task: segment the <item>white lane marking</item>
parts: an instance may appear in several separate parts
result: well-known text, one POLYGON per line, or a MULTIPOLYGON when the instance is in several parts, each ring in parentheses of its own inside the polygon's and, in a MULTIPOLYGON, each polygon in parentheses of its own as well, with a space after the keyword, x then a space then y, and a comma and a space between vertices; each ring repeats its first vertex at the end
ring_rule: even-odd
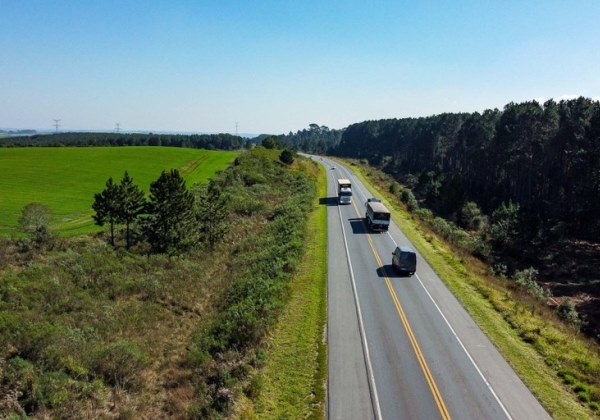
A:
POLYGON ((350 257, 343 220, 340 207, 338 205, 338 212, 342 229, 343 236, 347 260, 349 268, 355 302, 359 323, 359 327, 364 351, 364 355, 367 368, 367 372, 369 379, 369 385, 371 389, 371 394, 373 399, 372 403, 374 406, 374 414, 376 419, 382 419, 381 410, 376 386, 373 373, 373 369, 371 364, 369 350, 361 312, 359 299, 357 291, 350 257))
MULTIPOLYGON (((512 420, 511 416, 493 389, 491 385, 486 378, 476 363, 450 323, 443 313, 441 309, 436 302, 424 284, 421 280, 417 273, 414 273, 415 276, 430 299, 442 317, 455 338, 458 342, 472 364, 484 382, 491 393, 494 397, 505 414, 507 418, 512 420)), ((386 232, 395 245, 398 246, 396 242, 389 232, 386 232)))

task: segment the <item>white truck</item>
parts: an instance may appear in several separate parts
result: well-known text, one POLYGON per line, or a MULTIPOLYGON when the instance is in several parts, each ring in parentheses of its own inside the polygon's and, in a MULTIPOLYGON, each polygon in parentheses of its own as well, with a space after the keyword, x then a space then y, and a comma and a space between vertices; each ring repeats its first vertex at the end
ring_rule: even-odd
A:
POLYGON ((352 190, 351 181, 348 179, 338 179, 338 204, 352 204, 352 190))
POLYGON ((390 221, 390 213, 387 209, 381 202, 381 201, 375 198, 369 198, 365 204, 366 208, 365 218, 367 224, 371 230, 376 231, 387 231, 389 227, 390 221))

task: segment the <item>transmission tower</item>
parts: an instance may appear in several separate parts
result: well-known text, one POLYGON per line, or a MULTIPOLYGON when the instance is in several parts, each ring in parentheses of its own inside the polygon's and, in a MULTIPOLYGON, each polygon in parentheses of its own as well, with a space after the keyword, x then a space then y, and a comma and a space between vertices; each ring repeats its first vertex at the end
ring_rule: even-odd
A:
POLYGON ((118 133, 120 132, 120 123, 118 122, 117 121, 116 126, 115 130, 117 134, 118 133))
POLYGON ((235 124, 235 135, 238 136, 238 130, 239 124, 237 121, 235 124))
POLYGON ((60 123, 61 119, 53 119, 54 123, 53 125, 55 128, 55 132, 58 133, 58 130, 60 126, 59 121, 60 123))

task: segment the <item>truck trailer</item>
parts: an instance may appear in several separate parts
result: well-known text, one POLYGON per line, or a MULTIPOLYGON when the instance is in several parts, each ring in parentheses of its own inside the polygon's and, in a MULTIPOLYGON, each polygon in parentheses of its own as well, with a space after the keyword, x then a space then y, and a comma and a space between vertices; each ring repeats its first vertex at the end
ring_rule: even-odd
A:
POLYGON ((387 209, 381 202, 381 201, 375 198, 371 198, 367 200, 366 205, 366 211, 365 216, 366 222, 370 229, 374 231, 387 231, 389 227, 390 221, 390 213, 387 209))
POLYGON ((338 204, 352 204, 352 190, 351 181, 348 179, 338 179, 338 204))

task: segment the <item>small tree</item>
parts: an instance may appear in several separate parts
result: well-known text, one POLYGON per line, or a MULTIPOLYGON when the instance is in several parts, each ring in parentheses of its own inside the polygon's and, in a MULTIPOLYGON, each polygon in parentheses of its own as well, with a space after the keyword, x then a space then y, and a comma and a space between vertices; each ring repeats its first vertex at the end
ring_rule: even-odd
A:
POLYGON ((150 185, 150 200, 148 204, 148 216, 144 222, 144 231, 153 251, 158 252, 165 252, 171 255, 190 249, 196 238, 195 231, 194 196, 187 190, 185 181, 175 168, 169 172, 163 171, 158 179, 150 185))
POLYGON ((52 220, 52 214, 48 207, 39 203, 30 203, 23 207, 21 211, 21 215, 18 221, 21 230, 30 235, 30 238, 35 242, 37 246, 40 246, 47 242, 52 236, 49 227, 52 220))
POLYGON ((493 243, 500 249, 511 246, 518 237, 519 219, 519 212, 520 208, 518 204, 509 201, 508 204, 502 203, 492 214, 489 229, 489 234, 493 243))
POLYGON ((283 164, 290 165, 294 162, 294 155, 290 150, 286 149, 281 152, 279 159, 283 164))
POLYGON ((200 234, 203 241, 206 242, 210 249, 214 249, 215 245, 218 241, 228 230, 229 226, 227 218, 229 213, 229 209, 227 203, 222 194, 221 188, 212 180, 208 185, 201 190, 197 202, 197 216, 200 234))
POLYGON ((129 176, 126 170, 119 186, 120 198, 120 212, 119 216, 120 220, 126 224, 126 245, 128 250, 131 244, 130 237, 130 226, 145 209, 146 201, 143 193, 138 186, 133 183, 133 179, 129 176))
POLYGON ((113 181, 112 176, 107 180, 105 189, 100 193, 95 194, 95 199, 92 208, 96 213, 93 217, 97 225, 102 226, 106 223, 108 223, 110 227, 110 240, 112 245, 115 246, 114 235, 114 226, 122 221, 120 209, 121 209, 121 195, 120 188, 113 181))
POLYGON ((463 206, 460 211, 459 221, 461 226, 465 227, 466 229, 479 231, 484 227, 485 223, 485 217, 476 203, 471 201, 467 201, 463 206))
POLYGON ((262 141, 261 145, 267 149, 274 149, 281 148, 282 146, 281 142, 277 136, 269 136, 262 140, 262 141))

